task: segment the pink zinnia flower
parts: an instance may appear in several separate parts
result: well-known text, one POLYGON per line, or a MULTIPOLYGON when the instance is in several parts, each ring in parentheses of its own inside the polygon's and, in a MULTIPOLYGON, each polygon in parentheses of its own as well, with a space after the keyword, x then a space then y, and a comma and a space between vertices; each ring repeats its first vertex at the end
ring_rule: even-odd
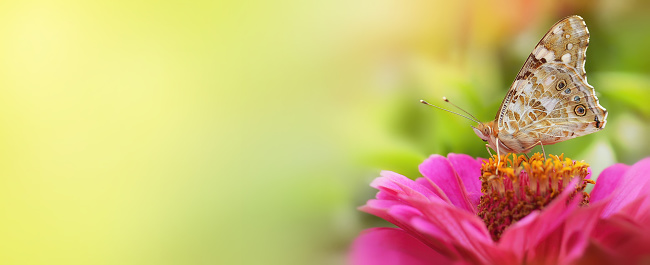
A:
POLYGON ((475 159, 466 155, 450 154, 447 158, 434 154, 418 167, 424 177, 413 180, 393 172, 385 171, 370 185, 380 190, 375 198, 359 209, 394 223, 399 228, 374 228, 364 231, 352 245, 351 264, 628 264, 650 263, 650 157, 630 166, 619 164, 613 165, 602 172, 590 195, 584 192, 586 185, 592 182, 587 164, 555 156, 546 159, 537 153, 528 159, 523 156, 501 156, 500 162, 494 157, 489 160, 475 159))

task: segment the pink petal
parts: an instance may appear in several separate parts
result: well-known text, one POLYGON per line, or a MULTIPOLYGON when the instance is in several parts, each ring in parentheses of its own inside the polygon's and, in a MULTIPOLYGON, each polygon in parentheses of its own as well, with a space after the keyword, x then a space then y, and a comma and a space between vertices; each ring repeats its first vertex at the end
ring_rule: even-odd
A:
POLYGON ((414 229, 425 237, 428 244, 438 250, 452 259, 459 257, 473 264, 491 264, 488 262, 490 255, 489 250, 494 244, 482 220, 475 215, 471 213, 448 204, 437 202, 423 202, 411 201, 410 203, 423 212, 423 216, 413 219, 411 225, 414 229))
POLYGON ((589 246, 580 260, 574 264, 646 264, 650 259, 650 233, 646 226, 640 226, 634 223, 622 216, 613 216, 607 219, 601 219, 592 233, 592 239, 589 246))
POLYGON ((441 199, 446 202, 450 204, 451 204, 451 202, 445 193, 434 183, 433 183, 426 178, 416 178, 415 182, 429 189, 430 190, 441 199))
POLYGON ((646 196, 644 197, 638 198, 628 204, 612 216, 613 217, 620 216, 635 223, 640 226, 646 227, 650 227, 650 196, 646 196))
POLYGON ((495 264, 510 265, 520 264, 516 258, 510 250, 498 248, 491 239, 483 223, 479 221, 479 223, 474 222, 472 218, 464 215, 470 214, 465 211, 458 211, 446 213, 442 211, 438 211, 440 216, 447 216, 447 219, 441 218, 433 222, 430 217, 418 217, 413 219, 412 225, 419 234, 424 236, 424 242, 438 252, 453 260, 461 259, 471 264, 495 264))
MULTIPOLYGON (((499 242, 499 246, 511 250, 523 261, 530 263, 530 261, 539 261, 539 264, 555 264, 559 258, 562 240, 563 226, 572 213, 578 208, 578 203, 582 198, 577 196, 567 204, 567 200, 572 189, 567 188, 548 205, 541 211, 535 211, 509 227, 505 231, 499 242)), ((578 180, 574 180, 568 187, 574 187, 578 180)), ((598 218, 597 214, 592 218, 598 218)))
POLYGON ((607 204, 600 204, 592 205, 589 207, 581 207, 572 212, 564 224, 564 228, 562 232, 562 245, 560 249, 560 254, 558 259, 559 263, 568 264, 584 255, 584 252, 589 243, 591 233, 600 219, 599 216, 607 204))
POLYGON ((470 203, 476 207, 478 205, 481 195, 481 183, 480 179, 481 173, 481 166, 482 162, 468 155, 462 154, 455 154, 451 153, 448 155, 448 159, 451 163, 454 169, 457 173, 461 180, 461 184, 463 184, 466 190, 470 203))
POLYGON ((410 224, 415 234, 419 235, 422 242, 423 242, 440 254, 451 260, 456 260, 461 259, 461 256, 457 249, 454 239, 443 229, 438 225, 431 222, 427 219, 422 217, 412 219, 410 224))
POLYGON ((437 224, 450 235, 454 236, 458 236, 468 232, 478 231, 478 233, 471 235, 472 240, 485 240, 492 241, 488 231, 481 219, 476 215, 454 206, 438 201, 427 201, 415 200, 405 197, 404 200, 414 207, 420 210, 428 220, 437 224), (474 228, 472 231, 467 231, 459 226, 463 222, 468 222, 472 224, 474 228))
POLYGON ((598 244, 598 242, 591 241, 588 246, 585 250, 584 255, 578 260, 573 263, 573 265, 602 265, 625 264, 637 264, 629 257, 627 257, 609 249, 604 248, 598 244))
POLYGON ((371 186, 387 194, 381 194, 382 198, 378 196, 379 199, 389 199, 393 200, 397 199, 397 196, 406 196, 423 200, 445 200, 430 189, 406 177, 391 171, 382 171, 381 173, 382 177, 376 178, 371 184, 371 186))
POLYGON ((476 205, 472 204, 467 196, 467 192, 462 181, 458 176, 454 170, 451 163, 444 157, 439 155, 432 155, 424 161, 419 167, 421 174, 442 189, 453 205, 473 213, 476 213, 476 205))
POLYGON ((372 228, 364 231, 354 242, 352 246, 350 258, 351 264, 357 265, 410 264, 414 265, 437 264, 449 264, 452 262, 404 231, 396 228, 372 228))
MULTIPOLYGON (((369 200, 365 205, 359 208, 359 210, 367 213, 372 214, 392 223, 399 226, 405 226, 403 219, 404 216, 397 216, 397 218, 389 213, 390 209, 394 207, 400 206, 411 207, 405 205, 401 202, 396 201, 378 200, 369 200)), ((418 211, 418 210, 412 207, 414 213, 418 211)))
MULTIPOLYGON (((491 256, 486 246, 494 246, 493 242, 483 222, 475 215, 465 210, 456 207, 442 200, 430 200, 420 197, 409 196, 405 193, 397 193, 394 200, 370 200, 360 210, 376 215, 398 226, 433 249, 451 259, 457 260, 472 260, 476 263, 489 264, 484 256, 491 256), (427 211, 426 216, 420 211, 427 211)), ((392 182, 381 185, 395 184, 392 182)))
POLYGON ((619 186, 623 179, 623 176, 630 167, 624 164, 615 164, 603 170, 597 179, 596 184, 590 194, 590 202, 594 203, 600 201, 608 196, 619 186))
POLYGON ((640 197, 650 196, 650 158, 646 158, 638 162, 632 166, 626 171, 622 181, 613 193, 611 200, 605 209, 602 214, 603 217, 607 217, 623 208, 629 203, 640 197))

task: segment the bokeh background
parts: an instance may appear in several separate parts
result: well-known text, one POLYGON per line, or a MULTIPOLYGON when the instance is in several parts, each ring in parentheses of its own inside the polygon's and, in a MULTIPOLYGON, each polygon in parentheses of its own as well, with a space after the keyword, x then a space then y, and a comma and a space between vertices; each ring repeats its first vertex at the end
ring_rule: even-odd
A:
POLYGON ((650 105, 650 3, 641 0, 557 1, 425 1, 369 0, 297 1, 27 1, 0 2, 0 245, 0 264, 344 264, 349 243, 365 228, 386 223, 355 209, 376 193, 368 185, 382 168, 418 178, 417 165, 430 154, 464 153, 487 157, 483 142, 471 131, 472 122, 417 103, 422 98, 439 105, 443 95, 484 121, 492 120, 504 95, 531 49, 551 25, 566 15, 583 15, 592 34, 586 64, 587 74, 609 116, 605 131, 547 147, 547 153, 564 154, 591 163, 595 173, 616 162, 632 163, 650 154, 650 105))

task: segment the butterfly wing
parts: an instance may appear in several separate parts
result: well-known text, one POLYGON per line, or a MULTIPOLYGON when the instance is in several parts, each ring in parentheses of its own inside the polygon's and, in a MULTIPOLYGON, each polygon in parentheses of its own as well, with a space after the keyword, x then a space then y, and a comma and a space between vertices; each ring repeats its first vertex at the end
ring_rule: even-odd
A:
POLYGON ((561 20, 554 25, 539 42, 527 59, 508 92, 495 119, 498 127, 500 140, 515 150, 525 152, 540 142, 547 145, 595 132, 605 127, 607 112, 599 103, 594 90, 587 82, 584 66, 589 37, 588 31, 583 19, 578 16, 571 16, 561 20))

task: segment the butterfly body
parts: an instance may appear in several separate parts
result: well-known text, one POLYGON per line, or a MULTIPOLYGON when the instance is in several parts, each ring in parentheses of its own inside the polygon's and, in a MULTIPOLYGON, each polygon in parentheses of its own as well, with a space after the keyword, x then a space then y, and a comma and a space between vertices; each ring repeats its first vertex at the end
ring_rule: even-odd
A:
POLYGON ((526 153, 537 145, 548 145, 599 131, 605 127, 607 112, 599 103, 594 90, 587 82, 584 66, 589 34, 583 19, 578 16, 571 16, 556 22, 540 41, 529 56, 506 95, 493 121, 481 123, 474 128, 476 134, 492 148, 500 153, 526 153))

